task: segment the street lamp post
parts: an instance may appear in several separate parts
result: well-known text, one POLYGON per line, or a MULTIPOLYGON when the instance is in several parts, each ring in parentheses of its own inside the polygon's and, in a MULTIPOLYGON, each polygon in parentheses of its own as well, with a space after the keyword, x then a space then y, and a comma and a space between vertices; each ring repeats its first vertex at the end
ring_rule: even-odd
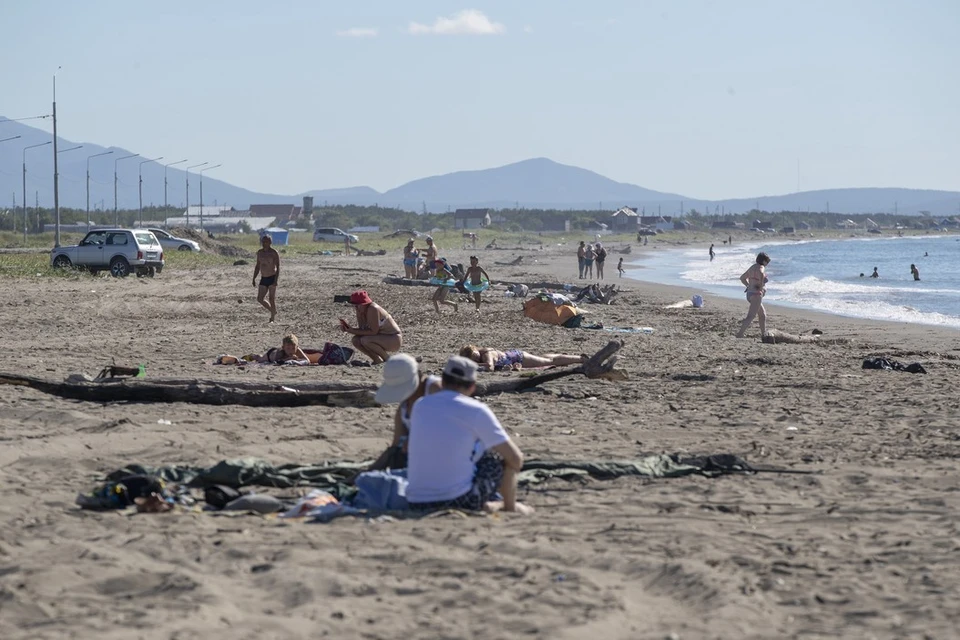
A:
POLYGON ((45 146, 52 143, 52 141, 49 141, 25 147, 23 151, 23 200, 24 210, 23 214, 24 232, 24 245, 26 245, 27 237, 27 219, 26 196, 26 172, 27 174, 25 158, 26 151, 30 149, 45 146))
POLYGON ((58 175, 57 123, 56 102, 56 76, 61 67, 59 65, 53 76, 53 96, 52 105, 53 137, 52 141, 53 145, 54 179, 54 197, 55 219, 55 248, 60 246, 60 215, 59 204, 58 175))
POLYGON ((139 206, 139 221, 138 225, 142 230, 142 185, 143 181, 142 176, 142 165, 148 163, 163 159, 163 156, 152 159, 141 161, 138 167, 138 184, 139 206))
POLYGON ((115 226, 119 228, 118 199, 118 180, 117 165, 120 161, 136 157, 139 157, 139 154, 132 154, 115 159, 114 185, 115 215, 115 226))
POLYGON ((86 223, 88 233, 90 228, 90 198, 89 200, 90 192, 90 159, 96 157, 113 154, 114 150, 108 151, 88 156, 86 162, 86 223))
POLYGON ((189 205, 190 207, 189 199, 189 170, 207 165, 210 162, 205 162, 186 168, 186 182, 185 186, 186 196, 186 227, 189 228, 189 205))
POLYGON ((167 167, 176 165, 181 164, 188 161, 185 159, 177 162, 170 163, 164 166, 164 212, 165 216, 168 215, 167 188, 167 167))
MULTIPOLYGON (((18 139, 22 136, 18 135, 17 136, 7 137, 9 138, 0 139, 0 143, 14 140, 18 139)), ((13 230, 15 234, 15 219, 16 217, 15 204, 14 202, 13 221, 13 230)), ((24 204, 24 212, 25 210, 25 202, 24 204)))
POLYGON ((203 184, 202 180, 204 171, 215 169, 223 165, 219 164, 211 167, 207 167, 202 169, 198 172, 200 177, 199 193, 200 207, 200 230, 203 231, 203 184))

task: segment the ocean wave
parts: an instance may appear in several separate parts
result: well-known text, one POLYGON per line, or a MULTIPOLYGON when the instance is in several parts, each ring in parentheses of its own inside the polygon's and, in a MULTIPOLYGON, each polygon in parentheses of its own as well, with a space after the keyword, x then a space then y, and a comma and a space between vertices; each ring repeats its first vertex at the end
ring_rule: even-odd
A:
POLYGON ((786 295, 801 296, 812 295, 865 294, 873 296, 881 296, 887 294, 906 294, 917 295, 934 294, 960 297, 960 291, 949 289, 926 288, 922 286, 899 286, 887 285, 881 282, 864 284, 822 279, 815 276, 808 276, 793 282, 779 283, 775 285, 776 290, 786 295))
MULTIPOLYGON (((815 299, 805 299, 801 301, 803 306, 817 310, 844 316, 868 319, 942 326, 960 329, 960 317, 953 316, 937 312, 923 312, 909 306, 894 304, 882 301, 867 301, 835 297, 822 297, 815 299)), ((794 302, 787 297, 783 301, 794 302)))

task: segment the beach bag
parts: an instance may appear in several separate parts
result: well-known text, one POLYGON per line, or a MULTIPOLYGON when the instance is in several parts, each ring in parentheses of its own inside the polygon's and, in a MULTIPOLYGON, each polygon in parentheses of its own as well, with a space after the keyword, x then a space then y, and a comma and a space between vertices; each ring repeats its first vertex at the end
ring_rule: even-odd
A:
POLYGON ((326 342, 321 352, 318 364, 323 365, 339 365, 346 364, 352 357, 354 353, 354 349, 336 344, 331 342, 326 342))
POLYGON ((693 307, 697 308, 701 308, 703 305, 703 299, 701 295, 693 295, 691 300, 693 307))

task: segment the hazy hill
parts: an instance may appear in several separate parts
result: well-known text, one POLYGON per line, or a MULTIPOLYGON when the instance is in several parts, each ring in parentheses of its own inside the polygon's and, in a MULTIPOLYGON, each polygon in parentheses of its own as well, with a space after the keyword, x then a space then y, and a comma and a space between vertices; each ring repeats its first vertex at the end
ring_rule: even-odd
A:
MULTIPOLYGON (((204 204, 226 204, 243 210, 251 204, 300 203, 303 195, 313 195, 316 207, 326 203, 388 206, 420 211, 424 205, 434 213, 462 207, 523 208, 596 209, 601 203, 606 211, 625 205, 644 209, 649 214, 677 215, 683 203, 684 210, 743 212, 758 207, 767 211, 824 211, 852 213, 898 212, 907 215, 927 211, 939 216, 960 214, 960 192, 887 188, 837 189, 709 202, 614 181, 589 170, 561 164, 541 157, 494 168, 458 172, 415 180, 383 193, 366 186, 309 191, 305 194, 286 195, 257 193, 216 179, 214 171, 204 177, 204 204)), ((114 199, 114 159, 131 153, 120 147, 108 147, 61 138, 58 144, 61 151, 82 143, 84 148, 60 154, 60 191, 62 207, 84 208, 87 156, 111 150, 115 153, 90 161, 90 208, 112 210, 114 199)), ((6 207, 14 199, 20 206, 23 147, 49 141, 52 137, 48 132, 0 117, 0 139, 20 135, 18 140, 0 143, 0 206, 6 207)), ((52 145, 30 150, 27 157, 27 202, 32 207, 37 192, 41 207, 52 207, 52 145)), ((120 209, 137 208, 139 158, 118 163, 118 197, 120 209)), ((142 164, 144 206, 164 204, 164 172, 161 163, 142 164)), ((185 167, 195 164, 195 160, 168 169, 168 203, 179 209, 185 202, 185 167)), ((199 178, 195 174, 190 177, 190 199, 193 204, 199 203, 199 178)), ((160 162, 176 161, 181 158, 168 158, 160 162)))

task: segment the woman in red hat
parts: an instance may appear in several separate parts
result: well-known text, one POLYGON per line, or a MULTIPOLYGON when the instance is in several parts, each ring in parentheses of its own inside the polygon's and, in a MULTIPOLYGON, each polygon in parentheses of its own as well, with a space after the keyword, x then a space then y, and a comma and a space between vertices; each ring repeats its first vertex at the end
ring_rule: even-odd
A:
POLYGON ((402 345, 402 337, 401 330, 392 316, 370 298, 366 291, 360 290, 350 295, 350 304, 355 306, 357 319, 357 328, 352 328, 342 317, 340 321, 341 329, 353 335, 352 343, 354 347, 371 358, 374 364, 381 364, 388 358, 390 353, 398 352, 402 345))

